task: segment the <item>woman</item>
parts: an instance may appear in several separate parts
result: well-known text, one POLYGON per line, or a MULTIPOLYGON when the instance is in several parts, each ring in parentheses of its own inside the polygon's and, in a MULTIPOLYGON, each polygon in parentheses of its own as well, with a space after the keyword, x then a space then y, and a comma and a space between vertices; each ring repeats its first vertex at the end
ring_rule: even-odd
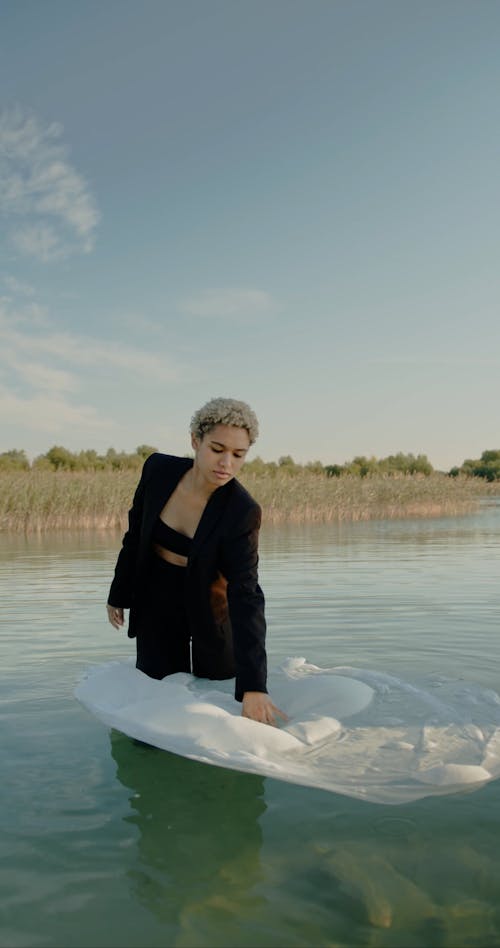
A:
POLYGON ((117 629, 124 624, 124 608, 130 608, 129 636, 137 639, 137 667, 151 677, 159 679, 176 672, 191 672, 196 676, 217 679, 236 677, 235 699, 242 702, 242 715, 257 721, 275 725, 277 715, 286 718, 273 704, 266 690, 266 668, 264 598, 257 579, 258 537, 261 515, 260 507, 235 478, 258 434, 257 417, 247 404, 233 399, 214 398, 195 413, 191 422, 191 440, 195 460, 154 453, 146 460, 129 515, 129 528, 124 537, 107 603, 109 621, 117 629))

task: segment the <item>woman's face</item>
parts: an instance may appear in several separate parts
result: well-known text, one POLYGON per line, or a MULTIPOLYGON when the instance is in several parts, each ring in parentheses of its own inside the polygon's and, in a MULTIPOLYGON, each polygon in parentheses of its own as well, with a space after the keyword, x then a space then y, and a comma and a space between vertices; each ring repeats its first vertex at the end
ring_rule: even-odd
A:
POLYGON ((247 429, 221 424, 216 426, 204 435, 201 440, 192 434, 192 445, 195 451, 195 465, 208 484, 213 487, 217 487, 227 483, 238 474, 243 464, 250 445, 247 429))

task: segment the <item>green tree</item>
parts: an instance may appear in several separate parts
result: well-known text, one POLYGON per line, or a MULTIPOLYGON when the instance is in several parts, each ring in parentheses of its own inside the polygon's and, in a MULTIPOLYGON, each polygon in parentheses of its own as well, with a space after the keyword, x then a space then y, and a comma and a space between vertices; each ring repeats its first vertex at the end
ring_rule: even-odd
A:
POLYGON ((305 465, 305 470, 312 473, 317 474, 323 475, 325 470, 323 465, 321 461, 317 460, 315 461, 307 462, 305 465))
POLYGON ((281 456, 278 460, 278 468, 280 472, 285 474, 292 475, 296 474, 300 470, 300 466, 295 463, 293 459, 289 454, 285 456, 281 456))
POLYGON ((374 456, 369 459, 364 456, 356 456, 345 468, 347 473, 363 477, 368 476, 366 475, 377 473, 378 465, 377 459, 374 456))
POLYGON ((418 473, 426 475, 433 473, 433 467, 426 455, 421 454, 416 457, 412 453, 406 454, 400 453, 388 456, 379 463, 390 473, 396 472, 407 474, 413 474, 418 473))
POLYGON ((249 461, 245 462, 244 471, 258 476, 266 473, 269 466, 260 456, 256 456, 256 457, 249 461))
POLYGON ((468 476, 480 477, 485 479, 490 482, 500 480, 500 450, 484 450, 480 459, 466 459, 458 470, 458 472, 468 476))
POLYGON ((158 452, 158 448, 144 444, 140 445, 136 448, 136 454, 145 461, 149 456, 153 454, 158 452))
POLYGON ((28 470, 30 466, 29 461, 24 450, 12 449, 7 451, 0 453, 0 470, 28 470))
POLYGON ((333 464, 325 466, 324 470, 328 478, 329 477, 339 477, 345 473, 345 467, 337 464, 333 464))
POLYGON ((81 450, 76 458, 76 469, 81 470, 103 470, 107 466, 105 457, 99 454, 93 449, 81 450))
POLYGON ((77 459, 76 455, 60 445, 55 445, 47 451, 45 455, 39 456, 48 460, 52 468, 56 470, 75 470, 77 466, 77 459))
POLYGON ((475 476, 482 477, 491 482, 496 480, 500 480, 500 450, 485 450, 482 454, 480 460, 476 465, 474 469, 475 476))
POLYGON ((53 465, 50 462, 46 455, 39 455, 33 459, 31 468, 35 471, 53 471, 54 469, 53 465))

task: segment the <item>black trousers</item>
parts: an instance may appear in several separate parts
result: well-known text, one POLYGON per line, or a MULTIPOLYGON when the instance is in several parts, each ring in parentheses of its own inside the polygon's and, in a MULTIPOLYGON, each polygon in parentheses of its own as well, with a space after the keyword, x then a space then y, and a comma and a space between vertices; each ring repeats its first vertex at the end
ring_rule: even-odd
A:
POLYGON ((185 586, 186 568, 169 563, 152 552, 147 577, 136 621, 137 634, 136 638, 137 656, 136 667, 152 678, 161 679, 170 674, 191 671, 190 642, 185 604, 185 586))

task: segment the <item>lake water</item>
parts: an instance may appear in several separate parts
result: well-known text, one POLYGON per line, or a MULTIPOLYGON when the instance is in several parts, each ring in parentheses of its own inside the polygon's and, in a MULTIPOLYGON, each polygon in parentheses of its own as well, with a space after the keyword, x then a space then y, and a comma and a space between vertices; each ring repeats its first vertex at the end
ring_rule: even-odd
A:
MULTIPOLYGON (((0 944, 8 948, 43 946, 86 948, 169 946, 375 946, 449 946, 500 946, 500 780, 472 792, 427 798, 411 804, 388 806, 205 765, 140 745, 96 721, 73 698, 75 684, 87 666, 130 655, 133 643, 106 623, 103 606, 119 542, 117 535, 85 533, 74 535, 0 538, 0 601, 2 664, 2 914, 0 944)), ((388 673, 409 682, 452 680, 500 692, 500 506, 487 502, 478 514, 461 518, 264 529, 261 544, 261 578, 267 600, 269 664, 300 655, 321 666, 346 665, 388 673)))

